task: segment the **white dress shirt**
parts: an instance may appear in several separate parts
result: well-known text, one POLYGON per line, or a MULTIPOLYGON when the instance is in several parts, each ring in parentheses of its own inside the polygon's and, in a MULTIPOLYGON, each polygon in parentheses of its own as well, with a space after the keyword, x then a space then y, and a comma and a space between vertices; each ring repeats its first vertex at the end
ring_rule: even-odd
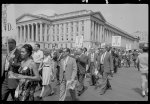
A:
POLYGON ((41 61, 42 61, 44 56, 43 51, 39 50, 36 52, 34 52, 32 56, 35 63, 41 63, 41 61))
POLYGON ((106 52, 102 54, 101 60, 101 64, 104 64, 104 59, 107 52, 106 50, 106 52))

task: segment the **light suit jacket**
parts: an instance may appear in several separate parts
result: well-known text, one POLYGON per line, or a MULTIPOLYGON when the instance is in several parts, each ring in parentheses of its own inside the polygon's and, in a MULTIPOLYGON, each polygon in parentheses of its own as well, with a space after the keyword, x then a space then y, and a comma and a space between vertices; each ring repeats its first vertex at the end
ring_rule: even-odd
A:
MULTIPOLYGON (((65 73, 65 77, 67 81, 73 79, 75 79, 77 74, 77 67, 76 60, 73 58, 69 56, 67 57, 69 57, 66 65, 65 73)), ((64 65, 64 61, 62 58, 60 65, 60 75, 59 79, 60 77, 60 82, 61 82, 63 78, 63 73, 64 69, 63 65, 64 67, 63 63, 64 65)))

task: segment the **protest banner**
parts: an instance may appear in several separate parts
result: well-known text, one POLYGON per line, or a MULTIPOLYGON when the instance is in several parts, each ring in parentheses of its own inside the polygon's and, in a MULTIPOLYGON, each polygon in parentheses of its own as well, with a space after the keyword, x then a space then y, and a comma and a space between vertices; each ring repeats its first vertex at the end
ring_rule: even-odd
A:
POLYGON ((106 43, 105 45, 105 43, 101 43, 101 48, 105 48, 106 43))
POLYGON ((15 13, 15 9, 14 4, 2 4, 2 26, 1 24, 2 28, 2 39, 3 43, 6 43, 6 40, 9 38, 14 38, 16 40, 17 33, 16 28, 16 24, 15 13))
POLYGON ((112 46, 115 46, 120 47, 121 45, 121 36, 112 36, 112 46))
POLYGON ((76 36, 75 45, 75 47, 81 48, 83 44, 83 36, 76 36))

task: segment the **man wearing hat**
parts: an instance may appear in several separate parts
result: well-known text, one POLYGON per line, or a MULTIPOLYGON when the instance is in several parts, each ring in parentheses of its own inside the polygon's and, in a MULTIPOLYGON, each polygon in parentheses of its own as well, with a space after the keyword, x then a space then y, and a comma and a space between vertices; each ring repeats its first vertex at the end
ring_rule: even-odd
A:
POLYGON ((10 74, 11 72, 18 73, 18 69, 20 68, 21 62, 21 57, 20 52, 16 47, 16 41, 14 39, 10 38, 9 40, 8 38, 8 52, 5 58, 5 61, 2 66, 3 66, 2 69, 1 80, 2 78, 2 89, 1 96, 3 101, 7 101, 7 99, 10 93, 12 97, 13 102, 15 100, 14 95, 15 95, 15 91, 18 85, 18 82, 20 82, 16 79, 12 78, 10 74))

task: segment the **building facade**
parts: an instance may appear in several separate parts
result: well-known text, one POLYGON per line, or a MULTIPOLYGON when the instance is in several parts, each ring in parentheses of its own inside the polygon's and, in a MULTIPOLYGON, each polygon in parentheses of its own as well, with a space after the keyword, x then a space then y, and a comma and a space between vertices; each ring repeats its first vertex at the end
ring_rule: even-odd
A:
POLYGON ((137 31, 132 34, 132 35, 136 37, 139 37, 139 43, 145 42, 148 43, 148 32, 141 31, 137 31))
POLYGON ((131 35, 127 33, 107 22, 103 16, 100 12, 94 12, 87 10, 80 10, 82 11, 77 11, 68 13, 60 14, 56 14, 53 16, 37 15, 29 14, 25 14, 16 19, 17 25, 17 32, 18 30, 17 42, 18 44, 22 44, 31 42, 34 43, 38 43, 40 44, 42 48, 47 48, 51 49, 54 45, 57 48, 63 47, 61 48, 69 47, 67 48, 75 47, 75 42, 76 36, 83 36, 83 47, 87 47, 91 46, 93 47, 105 42, 106 43, 110 43, 111 45, 112 40, 112 36, 121 36, 121 47, 125 48, 126 47, 126 43, 130 43, 132 45, 132 49, 137 49, 138 47, 138 39, 131 35))

